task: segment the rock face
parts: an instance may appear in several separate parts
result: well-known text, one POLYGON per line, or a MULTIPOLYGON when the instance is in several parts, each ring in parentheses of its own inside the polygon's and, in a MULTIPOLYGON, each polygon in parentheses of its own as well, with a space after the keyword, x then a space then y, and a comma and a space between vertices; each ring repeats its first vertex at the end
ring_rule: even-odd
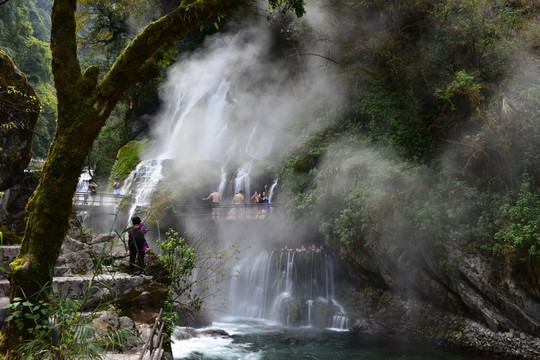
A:
MULTIPOLYGON (((490 263, 481 256, 463 253, 458 249, 467 249, 455 239, 443 244, 429 246, 425 244, 399 244, 387 242, 383 239, 378 246, 360 249, 343 249, 342 255, 350 261, 352 274, 363 274, 361 281, 365 287, 373 286, 406 299, 432 305, 452 316, 459 316, 468 321, 473 321, 494 334, 519 333, 537 339, 540 335, 540 298, 538 294, 538 276, 531 276, 530 270, 525 265, 520 269, 503 259, 497 264, 490 263)), ((374 309, 360 310, 358 303, 351 306, 359 311, 356 317, 361 318, 374 309)), ((533 354, 540 354, 539 342, 535 340, 536 347, 533 354)), ((457 326, 453 330, 459 333, 466 327, 457 326)), ((444 333, 445 329, 430 329, 430 331, 444 333)), ((358 327, 363 328, 367 322, 359 321, 358 327)), ((395 318, 400 317, 398 311, 395 318)))
POLYGON ((18 235, 22 235, 23 229, 22 221, 23 216, 22 212, 32 191, 28 190, 34 186, 28 184, 28 176, 25 176, 24 170, 30 162, 33 130, 38 119, 41 106, 41 101, 28 82, 26 77, 15 65, 9 56, 0 47, 0 192, 4 193, 0 200, 0 223, 9 218, 9 229, 3 225, 0 230, 11 232, 18 235))
POLYGON ((26 77, 15 65, 11 58, 0 48, 0 149, 0 192, 21 182, 23 173, 31 158, 31 149, 32 133, 40 113, 41 101, 28 82, 26 77))

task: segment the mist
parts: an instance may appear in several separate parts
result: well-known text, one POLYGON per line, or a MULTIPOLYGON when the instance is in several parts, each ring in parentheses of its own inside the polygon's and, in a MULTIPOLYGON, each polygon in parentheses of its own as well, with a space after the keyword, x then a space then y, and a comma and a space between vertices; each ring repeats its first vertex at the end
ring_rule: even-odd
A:
MULTIPOLYGON (((153 147, 147 158, 171 159, 168 165, 179 171, 189 163, 193 173, 198 173, 195 163, 211 162, 226 169, 228 176, 240 166, 253 177, 257 177, 253 165, 273 154, 277 142, 280 153, 297 146, 290 132, 291 126, 312 122, 317 109, 330 103, 340 95, 340 88, 333 77, 333 73, 321 65, 323 61, 311 61, 308 67, 299 67, 297 58, 279 59, 270 53, 276 39, 271 26, 264 20, 252 20, 237 31, 229 34, 217 34, 207 40, 202 49, 180 60, 169 70, 166 82, 161 89, 160 95, 164 105, 154 120, 152 134, 153 147)), ((218 186, 220 179, 214 179, 214 187, 218 186)))

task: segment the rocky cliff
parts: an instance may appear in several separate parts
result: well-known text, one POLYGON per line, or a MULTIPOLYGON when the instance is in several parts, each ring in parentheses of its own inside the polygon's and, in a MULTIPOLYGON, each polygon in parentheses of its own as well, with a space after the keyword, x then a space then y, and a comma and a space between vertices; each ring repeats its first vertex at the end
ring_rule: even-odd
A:
POLYGON ((363 289, 352 291, 350 307, 356 310, 355 329, 361 331, 390 331, 424 339, 428 338, 443 343, 464 346, 505 356, 536 358, 540 355, 540 300, 538 296, 538 276, 534 274, 534 269, 512 263, 503 258, 496 264, 478 255, 469 255, 459 249, 466 249, 457 239, 430 248, 424 244, 396 244, 382 240, 377 246, 360 249, 343 249, 342 255, 350 260, 351 272, 363 285, 363 289))
POLYGON ((24 207, 32 191, 26 184, 28 180, 25 171, 31 158, 31 151, 33 130, 38 119, 41 108, 41 103, 40 99, 28 82, 27 78, 15 65, 11 58, 0 48, 0 192, 4 193, 0 200, 0 218, 4 221, 9 220, 9 224, 2 226, 2 230, 22 235, 22 228, 20 221, 24 207))
POLYGON ((40 99, 28 82, 26 75, 21 72, 6 53, 0 48, 0 149, 0 192, 14 185, 20 180, 31 158, 31 143, 33 130, 38 119, 41 107, 40 99))

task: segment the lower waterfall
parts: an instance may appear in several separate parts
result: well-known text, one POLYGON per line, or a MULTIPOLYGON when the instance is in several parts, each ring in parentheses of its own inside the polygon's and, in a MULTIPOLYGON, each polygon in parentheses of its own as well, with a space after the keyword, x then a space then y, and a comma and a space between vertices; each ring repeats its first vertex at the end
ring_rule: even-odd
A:
POLYGON ((294 250, 288 249, 265 251, 243 258, 234 269, 229 291, 230 305, 229 313, 237 317, 272 321, 285 326, 300 327, 333 328, 344 330, 349 329, 349 321, 342 306, 336 300, 334 290, 334 264, 333 257, 320 249, 314 247, 294 250))

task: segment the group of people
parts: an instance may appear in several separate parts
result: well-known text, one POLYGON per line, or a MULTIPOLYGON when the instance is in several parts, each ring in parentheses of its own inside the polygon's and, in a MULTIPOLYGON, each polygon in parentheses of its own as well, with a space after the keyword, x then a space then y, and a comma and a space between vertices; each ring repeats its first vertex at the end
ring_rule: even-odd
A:
MULTIPOLYGON (((250 199, 255 205, 256 219, 261 219, 265 218, 270 208, 268 194, 267 196, 267 191, 262 191, 262 194, 256 191, 253 194, 250 199)), ((265 190, 267 189, 267 186, 265 186, 265 190)))
MULTIPOLYGON (((88 192, 86 193, 84 195, 85 204, 88 204, 88 193, 89 193, 92 198, 92 204, 94 204, 97 193, 98 186, 94 179, 90 179, 89 181, 88 179, 88 192)), ((120 195, 120 183, 119 178, 115 178, 115 179, 112 186, 113 188, 113 194, 116 195, 120 195)))
MULTIPOLYGON (((256 191, 253 194, 250 199, 254 206, 256 219, 261 219, 265 218, 270 208, 270 201, 268 197, 267 184, 262 194, 256 191)), ((232 207, 226 216, 229 218, 243 218, 246 216, 245 211, 246 200, 243 191, 241 190, 234 194, 232 201, 232 207)), ((217 219, 219 215, 218 209, 222 199, 221 195, 217 190, 213 190, 207 197, 201 199, 205 201, 210 200, 210 204, 212 209, 212 219, 217 219)))

